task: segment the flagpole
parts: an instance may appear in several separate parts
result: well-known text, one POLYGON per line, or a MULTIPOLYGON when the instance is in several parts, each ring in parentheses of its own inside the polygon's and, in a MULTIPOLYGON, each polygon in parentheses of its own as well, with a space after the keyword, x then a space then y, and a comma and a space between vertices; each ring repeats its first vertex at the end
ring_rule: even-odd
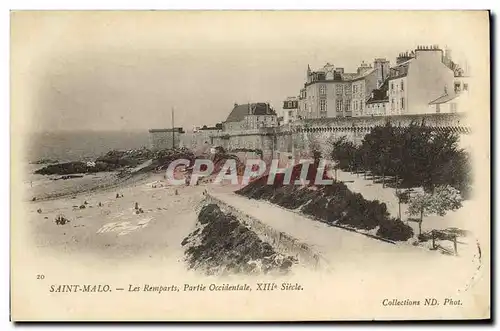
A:
POLYGON ((175 147, 175 134, 174 117, 174 109, 173 106, 171 110, 172 124, 172 149, 176 148, 175 147))

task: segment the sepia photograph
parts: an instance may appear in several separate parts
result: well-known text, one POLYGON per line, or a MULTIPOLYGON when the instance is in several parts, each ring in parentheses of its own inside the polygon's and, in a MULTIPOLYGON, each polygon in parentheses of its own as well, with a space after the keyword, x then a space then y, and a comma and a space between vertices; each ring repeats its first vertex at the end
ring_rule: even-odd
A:
POLYGON ((11 218, 10 223, 11 320, 16 321, 364 321, 487 320, 491 318, 490 111, 490 13, 486 11, 167 11, 97 11, 17 10, 10 13, 11 218))

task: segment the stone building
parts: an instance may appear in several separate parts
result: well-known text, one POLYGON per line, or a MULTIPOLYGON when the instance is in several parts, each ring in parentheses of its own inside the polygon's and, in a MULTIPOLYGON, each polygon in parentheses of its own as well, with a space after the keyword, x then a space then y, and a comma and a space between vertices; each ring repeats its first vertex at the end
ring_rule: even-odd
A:
POLYGON ((447 91, 437 99, 433 100, 429 103, 429 113, 445 113, 468 112, 474 106, 471 102, 469 87, 469 82, 468 77, 455 77, 454 83, 454 87, 453 91, 447 91))
POLYGON ((343 67, 336 67, 329 63, 319 70, 313 71, 308 66, 304 88, 300 91, 298 103, 298 116, 304 119, 313 118, 342 117, 362 116, 364 112, 365 104, 370 95, 371 91, 381 86, 388 75, 389 71, 389 62, 384 59, 375 59, 373 66, 362 62, 355 73, 345 73, 343 67))
POLYGON ((292 122, 298 119, 298 103, 299 101, 297 97, 289 97, 284 101, 283 102, 283 124, 288 124, 286 123, 292 122))
POLYGON ((321 69, 314 71, 308 66, 306 76, 306 82, 300 91, 298 101, 297 117, 301 119, 370 116, 384 116, 412 114, 422 114, 439 111, 439 104, 444 100, 449 103, 449 111, 464 111, 467 107, 469 96, 469 72, 467 64, 464 69, 451 59, 451 51, 447 48, 445 52, 436 45, 420 46, 410 52, 400 53, 396 59, 396 65, 391 68, 388 60, 381 58, 375 58, 373 65, 362 62, 355 73, 344 73, 344 69, 328 63, 321 69))
POLYGON ((388 96, 388 79, 379 88, 372 91, 367 101, 366 100, 366 105, 364 115, 367 116, 384 116, 388 114, 389 97, 388 96))
POLYGON ((185 132, 182 127, 175 127, 177 128, 159 129, 149 129, 149 141, 150 149, 154 151, 163 149, 167 149, 176 147, 180 147, 183 136, 185 132))
POLYGON ((194 126, 192 132, 185 133, 181 137, 180 146, 188 148, 197 151, 201 148, 204 149, 208 148, 212 145, 214 136, 222 132, 222 123, 218 123, 214 126, 209 126, 205 125, 201 126, 194 126))
POLYGON ((429 113, 446 113, 467 112, 473 106, 470 101, 470 81, 471 79, 468 65, 465 62, 465 67, 463 68, 452 60, 451 54, 451 50, 445 49, 443 57, 443 62, 449 69, 453 71, 454 78, 453 79, 453 89, 447 88, 440 97, 429 102, 429 113))
POLYGON ((429 46, 419 46, 412 52, 401 53, 398 57, 396 62, 396 66, 391 68, 388 83, 389 111, 386 115, 423 114, 429 112, 429 103, 439 98, 445 94, 449 95, 452 92, 454 79, 454 71, 447 66, 443 61, 444 57, 443 52, 436 44, 429 46))
POLYGON ((277 127, 278 125, 277 115, 273 108, 267 103, 253 103, 249 104, 244 104, 240 105, 236 104, 227 118, 225 122, 222 123, 223 131, 237 131, 250 130, 268 127, 277 127))

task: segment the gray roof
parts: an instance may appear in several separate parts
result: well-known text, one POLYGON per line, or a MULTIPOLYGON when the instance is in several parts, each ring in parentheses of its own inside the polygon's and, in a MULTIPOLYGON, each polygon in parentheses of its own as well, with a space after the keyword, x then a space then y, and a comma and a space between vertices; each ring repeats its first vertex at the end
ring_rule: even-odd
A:
POLYGON ((373 103, 384 102, 388 102, 389 98, 387 94, 389 83, 388 85, 388 80, 387 78, 379 89, 374 89, 366 102, 368 104, 373 103))
POLYGON ((225 122, 239 122, 243 120, 245 116, 250 114, 257 115, 276 115, 275 111, 266 103, 254 103, 250 104, 235 105, 235 106, 227 118, 225 122))
POLYGON ((429 104, 440 104, 445 103, 452 100, 458 96, 457 94, 451 95, 445 94, 430 102, 429 104))
POLYGON ((149 129, 150 134, 151 133, 162 132, 169 132, 176 131, 174 132, 184 133, 184 131, 182 127, 176 127, 172 129, 172 128, 153 129, 149 129))

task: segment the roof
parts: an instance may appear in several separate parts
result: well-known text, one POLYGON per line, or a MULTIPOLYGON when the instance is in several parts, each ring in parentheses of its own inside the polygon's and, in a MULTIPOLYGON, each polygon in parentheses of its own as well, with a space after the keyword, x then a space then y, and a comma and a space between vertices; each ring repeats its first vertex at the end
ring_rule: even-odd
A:
POLYGON ((343 73, 341 74, 342 80, 351 80, 358 77, 355 77, 359 74, 356 73, 343 73))
POLYGON ((388 79, 386 79, 380 88, 372 91, 372 95, 366 102, 367 104, 371 103, 384 102, 388 102, 389 97, 388 99, 387 93, 388 89, 388 79))
POLYGON ((154 129, 150 129, 149 131, 150 133, 165 132, 170 132, 174 131, 175 132, 184 133, 184 131, 182 127, 174 127, 176 128, 171 129, 173 128, 154 129))
POLYGON ((411 58, 407 60, 398 64, 395 66, 394 67, 394 68, 400 66, 404 66, 408 64, 414 60, 416 58, 411 58))
POLYGON ((412 58, 395 66, 389 69, 392 76, 389 77, 389 79, 392 79, 404 77, 406 76, 408 72, 408 68, 410 64, 414 59, 415 58, 412 58), (395 75, 393 74, 396 70, 396 74, 395 75))
POLYGON ((375 72, 375 69, 370 69, 372 70, 368 70, 363 73, 359 75, 358 74, 354 74, 355 76, 351 78, 348 79, 351 79, 352 81, 356 81, 362 79, 363 79, 371 74, 375 72))
POLYGON ((373 68, 372 70, 368 70, 364 73, 360 75, 361 74, 355 73, 341 73, 335 72, 334 74, 334 78, 332 79, 326 79, 312 80, 314 81, 307 83, 307 82, 303 85, 306 86, 318 83, 327 83, 350 82, 365 78, 367 76, 371 74, 375 71, 373 68))
POLYGON ((445 103, 454 99, 458 97, 458 94, 448 95, 447 93, 428 103, 431 105, 434 104, 440 104, 445 103))
POLYGON ((254 103, 250 104, 235 105, 235 106, 227 118, 225 122, 239 122, 243 120, 245 116, 250 115, 276 115, 275 111, 266 103, 254 103))

